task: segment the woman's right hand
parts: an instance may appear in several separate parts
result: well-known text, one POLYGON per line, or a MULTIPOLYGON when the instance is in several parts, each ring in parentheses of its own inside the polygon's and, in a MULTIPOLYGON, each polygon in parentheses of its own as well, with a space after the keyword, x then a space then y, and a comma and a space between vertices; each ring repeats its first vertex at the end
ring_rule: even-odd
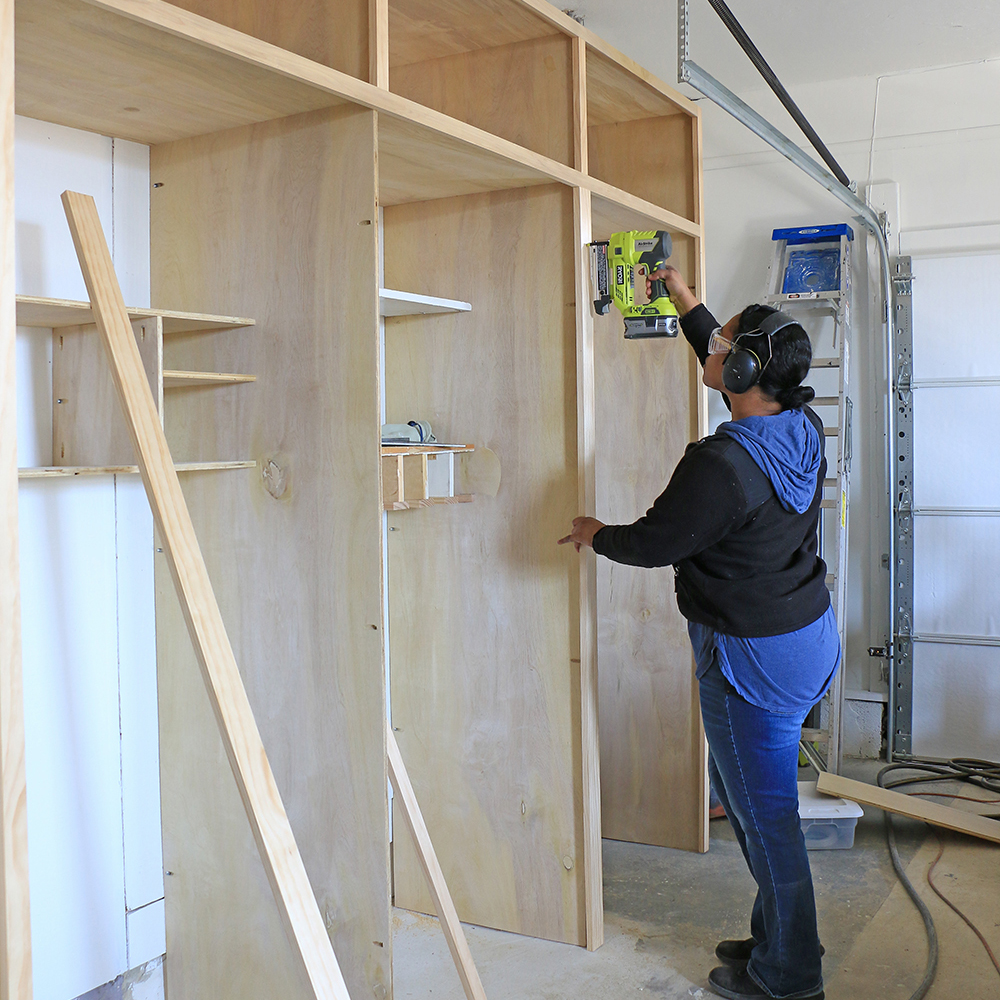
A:
POLYGON ((688 286, 680 271, 670 264, 664 264, 664 266, 646 276, 646 292, 648 297, 651 293, 651 284, 654 279, 664 280, 669 296, 681 315, 685 314, 698 305, 698 301, 688 286))

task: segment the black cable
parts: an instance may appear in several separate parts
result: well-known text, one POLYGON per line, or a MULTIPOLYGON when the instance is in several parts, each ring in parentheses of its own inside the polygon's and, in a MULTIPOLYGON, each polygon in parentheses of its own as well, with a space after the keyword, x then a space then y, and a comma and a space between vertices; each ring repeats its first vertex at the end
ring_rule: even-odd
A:
POLYGON ((724 1, 725 0, 708 0, 711 5, 791 116, 841 184, 847 188, 851 186, 850 180, 793 100, 724 1))
MULTIPOLYGON (((884 811, 884 822, 891 861, 897 876, 919 912, 923 920, 928 940, 928 959, 923 979, 915 992, 911 995, 910 1000, 922 1000, 930 988, 935 978, 938 959, 938 943, 936 929, 931 915, 926 905, 917 893, 905 872, 897 849, 894 829, 890 811, 884 811)), ((885 788, 883 777, 887 772, 895 769, 900 765, 890 765, 879 771, 876 779, 879 786, 885 788)))
MULTIPOLYGON (((949 760, 911 758, 906 761, 889 764, 879 771, 876 779, 879 786, 888 789, 903 785, 954 780, 978 786, 1000 794, 1000 763, 970 758, 956 758, 949 760), (902 770, 921 772, 889 782, 884 779, 888 773, 902 770)), ((928 939, 928 960, 923 980, 909 1000, 922 1000, 933 982, 938 961, 938 946, 936 929, 929 911, 904 872, 896 846, 895 835, 890 812, 883 811, 889 850, 894 870, 923 919, 928 939)), ((928 881, 932 889, 972 928, 986 948, 988 955, 996 967, 997 961, 976 926, 935 888, 928 872, 928 881)))

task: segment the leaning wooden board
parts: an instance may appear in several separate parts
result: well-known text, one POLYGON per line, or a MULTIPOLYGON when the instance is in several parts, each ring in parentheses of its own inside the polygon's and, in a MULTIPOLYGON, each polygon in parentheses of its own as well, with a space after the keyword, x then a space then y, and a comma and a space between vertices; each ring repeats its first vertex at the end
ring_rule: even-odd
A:
POLYGON ((955 831, 964 833, 1000 844, 1000 822, 950 807, 924 801, 916 797, 903 794, 831 773, 821 773, 817 782, 817 790, 825 794, 844 798, 955 831))
POLYGON ((350 999, 265 754, 181 489, 137 346, 93 197, 66 191, 62 199, 100 333, 158 531, 161 538, 210 699, 253 833, 289 938, 303 964, 316 998, 350 999))

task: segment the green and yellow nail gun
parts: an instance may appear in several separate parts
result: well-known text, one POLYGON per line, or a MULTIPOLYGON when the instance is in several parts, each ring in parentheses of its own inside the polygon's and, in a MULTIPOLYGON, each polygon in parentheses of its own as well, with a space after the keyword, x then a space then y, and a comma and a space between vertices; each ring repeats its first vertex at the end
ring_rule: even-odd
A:
POLYGON ((635 272, 649 274, 661 267, 672 254, 672 240, 667 231, 627 231, 613 234, 609 240, 590 243, 591 275, 596 295, 593 306, 599 315, 606 314, 612 301, 624 316, 626 339, 661 337, 676 337, 678 333, 678 314, 668 295, 664 281, 657 279, 653 281, 649 303, 639 305, 635 303, 635 272))

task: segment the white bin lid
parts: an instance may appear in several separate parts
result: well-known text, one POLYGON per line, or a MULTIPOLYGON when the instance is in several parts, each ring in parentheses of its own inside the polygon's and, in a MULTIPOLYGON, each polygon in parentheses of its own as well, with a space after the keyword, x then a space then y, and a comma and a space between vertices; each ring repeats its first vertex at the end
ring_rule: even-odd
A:
POLYGON ((815 781, 798 781, 799 813, 801 819, 857 818, 864 815, 863 809, 855 802, 823 794, 817 791, 815 781))

